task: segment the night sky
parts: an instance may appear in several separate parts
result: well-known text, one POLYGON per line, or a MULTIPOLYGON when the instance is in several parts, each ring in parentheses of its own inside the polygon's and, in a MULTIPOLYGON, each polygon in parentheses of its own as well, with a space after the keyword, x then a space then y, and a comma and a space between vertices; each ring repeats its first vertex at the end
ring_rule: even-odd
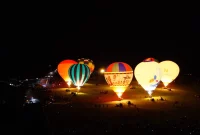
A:
POLYGON ((0 48, 0 54, 2 63, 1 68, 3 72, 3 76, 20 76, 28 77, 45 75, 49 69, 49 64, 54 70, 59 62, 65 59, 72 59, 76 60, 81 57, 92 59, 98 70, 102 66, 106 67, 113 62, 120 61, 126 62, 134 68, 139 62, 148 57, 154 57, 160 61, 165 60, 171 60, 176 62, 180 67, 182 74, 191 72, 197 74, 199 67, 197 64, 199 60, 199 27, 200 21, 199 16, 189 15, 191 16, 182 16, 161 14, 153 15, 142 15, 134 13, 122 14, 128 11, 121 12, 112 5, 112 3, 107 3, 106 5, 96 2, 93 6, 89 6, 83 10, 69 12, 69 10, 58 11, 53 14, 44 12, 40 13, 36 13, 32 12, 28 13, 26 17, 20 16, 17 18, 18 22, 10 28, 13 31, 8 32, 9 36, 6 36, 4 44, 0 48))

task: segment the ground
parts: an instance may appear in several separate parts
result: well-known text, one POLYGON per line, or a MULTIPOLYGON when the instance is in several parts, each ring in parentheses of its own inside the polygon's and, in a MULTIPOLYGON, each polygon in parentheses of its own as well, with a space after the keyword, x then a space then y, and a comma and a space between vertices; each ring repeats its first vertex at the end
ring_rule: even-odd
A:
MULTIPOLYGON (((200 99, 195 97, 195 95, 199 95, 200 91, 196 88, 189 86, 172 83, 168 86, 173 90, 171 91, 163 88, 162 82, 158 87, 153 93, 152 95, 156 102, 152 102, 148 96, 147 92, 142 89, 136 82, 131 82, 135 89, 128 88, 124 93, 120 102, 117 96, 109 86, 103 83, 98 85, 92 82, 88 82, 82 87, 76 96, 72 96, 70 92, 66 92, 66 88, 58 88, 52 89, 52 94, 59 99, 55 103, 51 105, 47 105, 44 109, 45 115, 48 120, 49 124, 55 132, 61 131, 66 132, 66 127, 72 129, 75 127, 81 127, 88 126, 92 128, 91 124, 92 125, 96 125, 95 122, 103 121, 104 125, 107 125, 107 128, 105 132, 113 132, 114 128, 118 129, 118 128, 124 124, 131 124, 132 128, 136 128, 138 124, 147 123, 153 124, 162 129, 162 128, 166 130, 167 128, 171 129, 172 124, 176 124, 180 124, 181 120, 187 120, 183 127, 191 123, 194 123, 194 121, 199 121, 200 103, 200 99), (123 108, 115 107, 115 105, 121 103, 125 106, 123 108), (128 107, 127 103, 130 100, 135 106, 128 107), (103 90, 108 90, 108 94, 99 94, 103 90), (161 102, 160 97, 164 98, 166 100, 161 102), (66 99, 71 99, 70 103, 66 102, 66 99), (175 106, 174 103, 177 101, 178 102, 175 106), (171 124, 167 124, 170 122, 171 124)), ((77 92, 77 88, 73 87, 69 89, 73 92, 77 92)))

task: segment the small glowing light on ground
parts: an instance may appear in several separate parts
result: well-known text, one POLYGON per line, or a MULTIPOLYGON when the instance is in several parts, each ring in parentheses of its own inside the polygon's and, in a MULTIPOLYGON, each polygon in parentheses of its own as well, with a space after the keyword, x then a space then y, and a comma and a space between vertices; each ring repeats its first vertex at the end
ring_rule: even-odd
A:
POLYGON ((87 93, 79 92, 76 94, 81 95, 87 95, 87 93))
POLYGON ((112 104, 116 104, 121 103, 126 104, 129 103, 127 102, 131 100, 123 99, 125 100, 117 101, 111 101, 108 103, 112 104))
POLYGON ((102 69, 101 68, 100 73, 104 73, 105 71, 106 70, 102 69))
POLYGON ((37 99, 32 97, 30 101, 32 101, 34 103, 38 103, 40 101, 37 99))

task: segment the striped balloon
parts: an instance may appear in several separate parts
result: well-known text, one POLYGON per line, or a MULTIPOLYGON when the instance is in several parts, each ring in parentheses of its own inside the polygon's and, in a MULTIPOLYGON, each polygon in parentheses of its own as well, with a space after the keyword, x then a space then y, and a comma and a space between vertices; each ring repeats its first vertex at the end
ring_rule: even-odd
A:
POLYGON ((90 70, 88 66, 84 64, 75 64, 71 66, 68 71, 69 76, 71 79, 73 84, 78 87, 82 86, 86 83, 90 76, 90 70))
POLYGON ((126 63, 122 62, 115 62, 111 64, 107 67, 106 72, 127 72, 131 71, 132 72, 133 71, 131 67, 126 63))
POLYGON ((133 77, 133 71, 131 67, 126 63, 122 62, 115 62, 109 65, 104 73, 104 75, 105 79, 108 84, 113 90, 117 95, 120 98, 131 82, 133 77))

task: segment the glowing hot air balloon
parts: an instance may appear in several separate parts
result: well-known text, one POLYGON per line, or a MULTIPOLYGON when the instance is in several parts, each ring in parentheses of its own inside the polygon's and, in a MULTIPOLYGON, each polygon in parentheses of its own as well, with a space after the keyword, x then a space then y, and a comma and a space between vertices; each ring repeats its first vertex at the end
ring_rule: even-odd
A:
POLYGON ((71 78, 72 82, 76 87, 77 85, 78 90, 80 90, 80 87, 84 85, 88 80, 90 76, 90 70, 88 66, 84 64, 75 64, 71 66, 68 71, 69 75, 70 79, 71 78))
POLYGON ((105 79, 108 84, 113 90, 117 95, 120 98, 131 82, 133 77, 133 71, 131 67, 127 64, 123 62, 115 62, 109 65, 104 73, 104 75, 105 79))
POLYGON ((162 76, 161 80, 163 83, 166 88, 170 82, 171 83, 174 79, 175 80, 178 75, 179 75, 180 69, 178 65, 174 62, 173 61, 165 60, 167 61, 163 61, 159 63, 161 70, 162 76))
POLYGON ((79 64, 85 64, 89 67, 90 71, 90 73, 91 75, 94 70, 95 66, 92 60, 83 58, 77 60, 79 64))
POLYGON ((67 81, 67 83, 70 88, 71 82, 71 80, 69 76, 68 71, 71 65, 76 64, 77 64, 77 62, 73 60, 64 60, 62 61, 58 64, 58 65, 57 69, 59 74, 63 79, 66 83, 67 81))
POLYGON ((151 61, 159 62, 157 59, 150 57, 148 59, 147 57, 144 61, 143 59, 143 62, 153 62, 151 61))
POLYGON ((143 88, 144 90, 148 92, 149 96, 151 96, 153 90, 155 90, 160 81, 161 77, 161 71, 159 65, 160 64, 154 61, 146 62, 142 61, 144 62, 140 62, 135 68, 134 73, 135 77, 138 82, 143 88))

